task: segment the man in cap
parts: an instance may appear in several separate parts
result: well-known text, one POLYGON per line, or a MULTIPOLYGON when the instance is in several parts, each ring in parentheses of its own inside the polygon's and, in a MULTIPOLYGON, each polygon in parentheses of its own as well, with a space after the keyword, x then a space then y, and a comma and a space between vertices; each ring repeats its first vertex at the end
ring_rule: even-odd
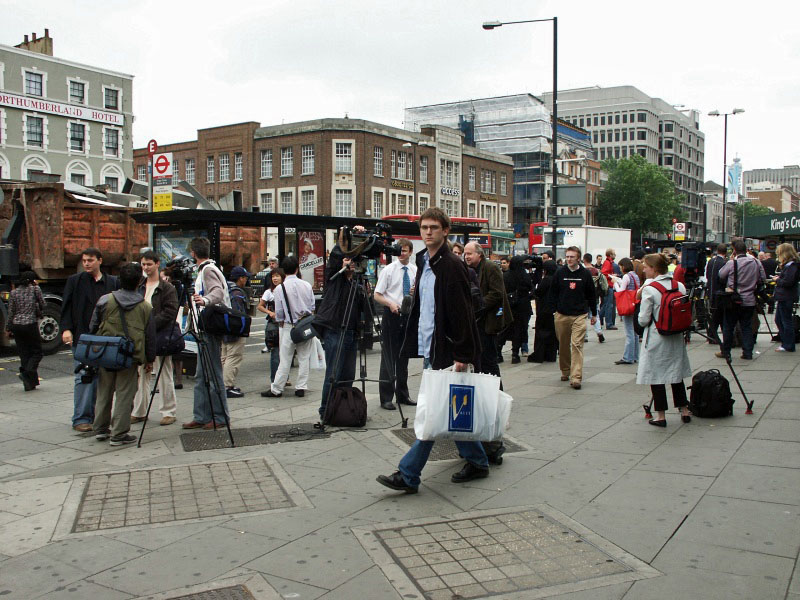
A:
MULTIPOLYGON (((239 398, 245 395, 234 383, 243 359, 246 338, 235 336, 223 336, 223 341, 221 349, 221 358, 223 370, 223 377, 227 398, 239 398)), ((231 271, 228 286, 232 309, 245 314, 248 312, 248 295, 244 289, 251 274, 242 266, 235 266, 231 271)))

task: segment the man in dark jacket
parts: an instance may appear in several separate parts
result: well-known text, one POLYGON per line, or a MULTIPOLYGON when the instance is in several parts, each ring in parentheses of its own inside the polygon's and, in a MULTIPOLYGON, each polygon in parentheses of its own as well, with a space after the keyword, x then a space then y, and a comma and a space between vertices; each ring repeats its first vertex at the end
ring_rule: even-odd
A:
MULTIPOLYGON (((69 346, 78 341, 80 335, 89 332, 89 326, 94 308, 100 297, 119 288, 119 283, 116 277, 101 272, 102 255, 99 249, 90 247, 83 251, 81 257, 83 272, 72 275, 68 278, 64 291, 61 314, 60 326, 62 333, 62 341, 69 346)), ((94 419, 94 409, 97 391, 97 376, 95 371, 80 370, 75 374, 74 393, 74 411, 72 419, 73 429, 83 433, 92 431, 92 423, 94 419)), ((82 363, 74 360, 74 368, 78 369, 82 363)))
POLYGON ((759 284, 764 282, 766 278, 763 267, 759 261, 748 253, 744 241, 736 239, 732 244, 734 252, 733 258, 720 269, 717 276, 718 282, 726 291, 739 293, 740 302, 730 301, 724 312, 723 327, 723 341, 721 351, 715 354, 720 358, 729 358, 734 339, 734 332, 737 322, 741 328, 742 349, 741 359, 752 360, 755 340, 753 333, 753 320, 757 302, 755 292, 759 284))
POLYGON ((118 446, 135 442, 137 437, 129 434, 132 404, 137 388, 139 365, 143 365, 147 371, 152 370, 152 364, 156 357, 156 328, 152 307, 137 290, 141 277, 141 267, 135 263, 127 263, 120 270, 122 289, 102 296, 98 301, 90 322, 90 332, 105 336, 119 336, 126 335, 134 341, 134 360, 132 365, 126 369, 111 371, 99 367, 99 381, 97 397, 97 408, 93 426, 96 439, 101 440, 110 439, 110 445, 118 446), (115 396, 112 410, 112 400, 115 396))
MULTIPOLYGON (((156 252, 149 250, 141 255, 140 262, 145 278, 139 285, 138 292, 152 305, 157 335, 169 335, 176 320, 179 306, 176 289, 172 284, 162 279, 159 272, 160 258, 156 252)), ((138 389, 134 398, 131 422, 136 423, 145 420, 150 393, 152 372, 161 372, 158 382, 159 410, 162 416, 160 425, 170 425, 176 422, 176 396, 175 392, 172 360, 171 356, 158 356, 151 372, 147 370, 140 364, 138 389), (165 363, 161 369, 161 362, 165 363)))
POLYGON ((557 269, 550 291, 551 302, 556 305, 555 324, 556 332, 559 342, 559 363, 562 381, 571 380, 571 388, 581 389, 583 358, 583 347, 586 331, 586 313, 591 312, 591 325, 595 324, 597 317, 597 306, 594 282, 589 271, 580 264, 580 250, 573 246, 566 249, 566 264, 557 269))
POLYGON ((718 333, 718 329, 722 325, 724 309, 720 305, 718 291, 724 291, 724 286, 722 286, 718 279, 718 273, 727 261, 727 244, 719 243, 716 248, 717 254, 707 262, 705 272, 705 277, 707 281, 709 298, 710 298, 710 315, 707 334, 711 338, 707 343, 714 344, 721 344, 718 333))
MULTIPOLYGON (((450 251, 447 241, 450 225, 450 219, 440 208, 427 209, 420 217, 420 232, 427 249, 417 253, 417 273, 412 305, 403 351, 405 355, 422 356, 426 368, 443 369, 454 366, 455 371, 465 371, 468 364, 478 364, 480 360, 479 336, 472 309, 472 303, 466 265, 450 251)), ((378 483, 395 490, 416 493, 420 482, 420 476, 435 442, 417 440, 401 460, 397 471, 388 476, 382 475, 377 478, 378 483)), ((462 470, 452 476, 451 481, 460 483, 488 476, 488 460, 480 442, 456 442, 460 455, 467 461, 462 470)))

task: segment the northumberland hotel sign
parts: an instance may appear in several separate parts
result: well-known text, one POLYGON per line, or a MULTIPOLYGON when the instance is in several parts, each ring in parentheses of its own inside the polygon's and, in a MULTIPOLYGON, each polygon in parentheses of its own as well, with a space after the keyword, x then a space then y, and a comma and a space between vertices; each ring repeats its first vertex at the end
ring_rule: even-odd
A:
POLYGON ((774 213, 769 215, 757 216, 746 216, 744 226, 744 237, 761 238, 792 235, 793 236, 800 236, 800 212, 789 212, 787 213, 774 213))
POLYGON ((16 95, 3 92, 0 96, 0 106, 4 106, 58 115, 70 118, 100 122, 120 126, 124 125, 124 116, 120 114, 87 107, 16 95))

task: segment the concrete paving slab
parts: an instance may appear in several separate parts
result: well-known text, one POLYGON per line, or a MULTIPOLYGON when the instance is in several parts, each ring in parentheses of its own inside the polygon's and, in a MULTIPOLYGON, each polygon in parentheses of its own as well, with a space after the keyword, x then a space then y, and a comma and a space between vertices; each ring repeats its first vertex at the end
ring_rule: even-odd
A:
POLYGON ((762 419, 753 431, 752 438, 779 441, 796 442, 800 442, 800 427, 798 427, 796 421, 786 420, 762 419))
POLYGON ((797 468, 800 463, 800 443, 755 439, 748 439, 734 455, 730 462, 758 465, 763 465, 779 467, 797 468))
POLYGON ((20 437, 19 437, 0 443, 0 456, 2 456, 4 462, 11 462, 11 460, 20 458, 41 452, 58 448, 54 444, 37 441, 20 437))
POLYGON ((733 452, 738 449, 751 432, 747 428, 727 427, 723 425, 719 425, 715 422, 720 420, 707 420, 693 419, 689 426, 682 427, 665 441, 665 446, 682 446, 719 449, 729 452, 733 452))
POLYGON ((0 481, 7 478, 17 474, 27 472, 25 468, 17 465, 13 465, 6 463, 0 463, 0 481))
POLYGON ((643 420, 634 426, 628 423, 618 423, 599 433, 580 446, 586 449, 642 455, 646 455, 653 451, 664 443, 665 437, 648 424, 643 420))
POLYGON ((262 573, 261 576, 285 599, 314 600, 318 598, 329 591, 329 590, 293 581, 276 576, 262 573))
POLYGON ((800 463, 796 468, 776 467, 733 463, 726 467, 709 490, 710 495, 795 505, 800 505, 800 463))
POLYGON ((646 456, 642 460, 637 466, 637 470, 648 470, 669 473, 674 473, 691 475, 712 476, 718 475, 730 460, 730 451, 711 448, 701 448, 685 446, 669 445, 656 448, 646 456))
POLYGON ((800 546, 800 510, 792 506, 721 497, 705 496, 700 501, 676 534, 673 539, 680 542, 712 544, 725 547, 792 558, 797 557, 800 546))
POLYGON ((568 415, 550 422, 539 427, 546 427, 548 432, 558 435, 575 436, 589 438, 613 426, 616 422, 612 420, 595 418, 595 419, 573 417, 568 415))
POLYGON ((619 584, 609 585, 588 590, 567 593, 549 597, 553 600, 621 600, 632 586, 632 583, 627 582, 619 584))
POLYGON ((12 521, 0 527, 0 540, 3 540, 3 553, 12 556, 18 556, 42 547, 48 544, 55 529, 60 513, 60 508, 56 508, 12 521))
POLYGON ((144 549, 128 543, 101 536, 95 536, 90 543, 86 543, 81 539, 58 540, 37 551, 41 555, 48 556, 82 570, 91 575, 134 559, 146 553, 144 549))
POLYGON ((591 376, 585 379, 585 382, 591 384, 591 383, 624 384, 636 380, 636 372, 617 371, 619 372, 602 372, 591 376))
POLYGON ((29 600, 53 591, 57 588, 70 586, 85 577, 84 571, 47 556, 36 553, 31 553, 4 561, 0 570, 0 594, 4 599, 13 600, 29 600))
POLYGON ((320 597, 326 600, 351 600, 355 598, 377 598, 389 600, 398 600, 402 598, 377 566, 374 566, 357 575, 348 581, 320 597))
POLYGON ((784 420, 800 420, 800 403, 784 402, 773 402, 767 409, 764 414, 765 419, 784 420))
POLYGON ((122 600, 135 598, 133 595, 118 591, 83 580, 84 581, 77 581, 67 585, 61 585, 53 590, 35 598, 35 600, 75 600, 79 598, 87 598, 109 600, 122 600))
MULTIPOLYGON (((221 526, 229 520, 221 521, 201 521, 190 523, 182 523, 178 526, 168 526, 140 528, 133 527, 120 531, 112 531, 104 532, 102 536, 111 539, 116 540, 148 550, 156 550, 193 536, 212 528, 221 526)), ((83 541, 90 543, 96 536, 89 538, 79 538, 83 541)))
POLYGON ((61 447, 8 460, 9 463, 31 470, 40 469, 84 458, 90 457, 92 453, 61 447))

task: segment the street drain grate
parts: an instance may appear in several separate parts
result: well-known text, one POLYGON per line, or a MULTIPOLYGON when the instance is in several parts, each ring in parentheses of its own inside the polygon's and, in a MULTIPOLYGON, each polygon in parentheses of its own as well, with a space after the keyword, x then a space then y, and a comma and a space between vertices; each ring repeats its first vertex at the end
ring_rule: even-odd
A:
MULTIPOLYGON (((330 437, 330 432, 320 432, 313 427, 314 423, 297 423, 289 425, 278 425, 231 429, 236 447, 261 445, 285 442, 304 441, 330 437)), ((180 434, 183 450, 187 452, 231 448, 227 430, 223 427, 213 431, 205 431, 180 434)))
POLYGON ((277 463, 266 458, 147 469, 89 476, 73 522, 72 533, 83 533, 130 526, 138 526, 226 515, 292 508, 307 502, 295 484, 277 463))
POLYGON ((513 593, 515 597, 540 598, 657 576, 659 572, 613 545, 558 511, 542 506, 470 512, 451 520, 432 518, 353 529, 355 535, 401 596, 407 597, 414 588, 427 600, 443 600, 477 598, 513 593))
MULTIPOLYGON (((454 442, 449 440, 438 440, 433 447, 428 460, 432 461, 458 459, 459 455, 458 450, 454 442)), ((410 447, 416 440, 416 436, 413 428, 391 429, 391 433, 395 435, 398 439, 410 447)), ((506 438, 503 438, 505 453, 526 452, 528 449, 517 443, 506 438)))
POLYGON ((236 585, 228 587, 215 589, 174 597, 169 598, 168 600, 256 600, 245 585, 236 585))

